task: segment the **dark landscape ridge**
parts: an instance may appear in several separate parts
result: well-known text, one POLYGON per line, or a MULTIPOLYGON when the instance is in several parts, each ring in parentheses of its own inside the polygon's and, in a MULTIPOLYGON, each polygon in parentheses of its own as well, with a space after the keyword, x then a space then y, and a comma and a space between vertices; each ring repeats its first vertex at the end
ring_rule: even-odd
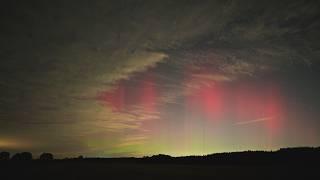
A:
POLYGON ((74 158, 54 159, 52 154, 48 153, 44 153, 38 158, 33 158, 31 153, 23 152, 8 158, 8 153, 2 152, 1 154, 2 160, 0 160, 0 180, 9 179, 68 179, 66 180, 79 179, 137 179, 141 180, 146 179, 227 179, 319 179, 320 159, 320 147, 315 148, 311 147, 299 147, 297 148, 283 148, 276 151, 248 151, 224 153, 218 153, 201 156, 193 156, 173 157, 161 154, 148 157, 137 158, 133 157, 111 158, 88 158, 81 156, 74 158), (6 155, 6 160, 2 157, 6 155))
POLYGON ((49 153, 42 153, 38 158, 34 158, 30 152, 17 153, 10 157, 10 152, 0 152, 0 162, 12 162, 16 163, 30 161, 58 161, 62 162, 73 161, 77 162, 84 161, 86 162, 93 161, 120 162, 119 163, 125 162, 146 163, 167 163, 200 164, 224 165, 225 164, 230 165, 253 164, 251 165, 262 164, 291 164, 297 162, 308 162, 308 164, 315 163, 318 161, 320 162, 320 147, 293 147, 291 148, 282 148, 278 150, 274 151, 255 151, 247 150, 249 151, 229 152, 216 153, 205 155, 201 155, 179 156, 175 157, 168 155, 164 154, 160 154, 151 156, 137 157, 111 157, 107 158, 101 157, 86 157, 80 156, 72 158, 67 157, 62 159, 54 159, 53 154, 49 153))

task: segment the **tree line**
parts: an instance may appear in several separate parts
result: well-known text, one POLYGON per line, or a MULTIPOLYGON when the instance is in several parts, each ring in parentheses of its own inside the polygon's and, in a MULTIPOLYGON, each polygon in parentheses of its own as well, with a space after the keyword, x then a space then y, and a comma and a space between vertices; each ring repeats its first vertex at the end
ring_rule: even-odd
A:
MULTIPOLYGON (((64 161, 71 161, 75 160, 92 161, 117 162, 132 162, 155 163, 169 163, 198 164, 196 163, 205 164, 295 164, 301 162, 300 164, 306 164, 316 163, 320 162, 320 147, 315 148, 313 147, 295 147, 293 148, 282 148, 276 151, 252 151, 230 152, 210 154, 202 156, 189 156, 173 157, 168 155, 162 154, 155 155, 151 156, 145 156, 141 158, 130 157, 112 158, 84 158, 83 156, 79 156, 76 158, 66 158, 60 160, 64 161)), ((9 152, 0 152, 0 160, 33 160, 32 153, 28 152, 23 152, 15 154, 11 157, 9 152)), ((38 159, 41 160, 54 160, 53 154, 49 153, 42 153, 38 159)))
MULTIPOLYGON (((33 156, 32 153, 28 152, 25 152, 17 153, 12 156, 11 157, 9 152, 0 152, 0 160, 33 160, 33 156)), ((53 160, 54 158, 53 154, 49 153, 43 153, 39 156, 39 160, 53 160)))

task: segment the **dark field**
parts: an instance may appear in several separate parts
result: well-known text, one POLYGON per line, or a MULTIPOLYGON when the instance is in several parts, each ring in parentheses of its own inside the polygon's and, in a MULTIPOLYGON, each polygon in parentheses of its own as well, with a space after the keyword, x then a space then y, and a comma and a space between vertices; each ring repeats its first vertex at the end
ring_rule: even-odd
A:
POLYGON ((247 165, 243 166, 239 165, 217 165, 189 164, 185 165, 183 164, 151 163, 125 162, 83 161, 62 161, 57 160, 53 161, 47 162, 40 161, 18 162, 1 162, 1 179, 65 179, 69 180, 74 179, 320 179, 319 170, 320 170, 320 166, 292 165, 269 165, 265 166, 261 165, 257 166, 251 165, 247 165))

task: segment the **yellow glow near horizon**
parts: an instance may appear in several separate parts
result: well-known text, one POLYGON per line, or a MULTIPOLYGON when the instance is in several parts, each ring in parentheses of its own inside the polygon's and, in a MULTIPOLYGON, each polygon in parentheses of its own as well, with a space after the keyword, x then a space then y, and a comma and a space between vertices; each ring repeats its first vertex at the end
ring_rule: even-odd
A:
POLYGON ((20 141, 21 140, 7 139, 0 139, 0 148, 6 148, 11 149, 20 148, 24 147, 23 148, 28 146, 28 143, 20 141))

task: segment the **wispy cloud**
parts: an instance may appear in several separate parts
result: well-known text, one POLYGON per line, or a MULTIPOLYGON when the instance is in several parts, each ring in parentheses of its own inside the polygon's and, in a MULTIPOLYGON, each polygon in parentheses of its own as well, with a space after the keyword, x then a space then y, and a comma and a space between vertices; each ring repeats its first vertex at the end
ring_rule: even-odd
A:
POLYGON ((262 117, 264 118, 253 119, 255 120, 244 121, 238 122, 233 125, 238 125, 236 126, 241 125, 246 125, 256 123, 267 121, 272 119, 272 117, 262 117))
POLYGON ((123 147, 137 145, 145 143, 145 142, 148 138, 148 137, 144 135, 145 136, 141 135, 132 135, 130 136, 129 136, 123 139, 121 143, 117 144, 117 147, 123 147))

